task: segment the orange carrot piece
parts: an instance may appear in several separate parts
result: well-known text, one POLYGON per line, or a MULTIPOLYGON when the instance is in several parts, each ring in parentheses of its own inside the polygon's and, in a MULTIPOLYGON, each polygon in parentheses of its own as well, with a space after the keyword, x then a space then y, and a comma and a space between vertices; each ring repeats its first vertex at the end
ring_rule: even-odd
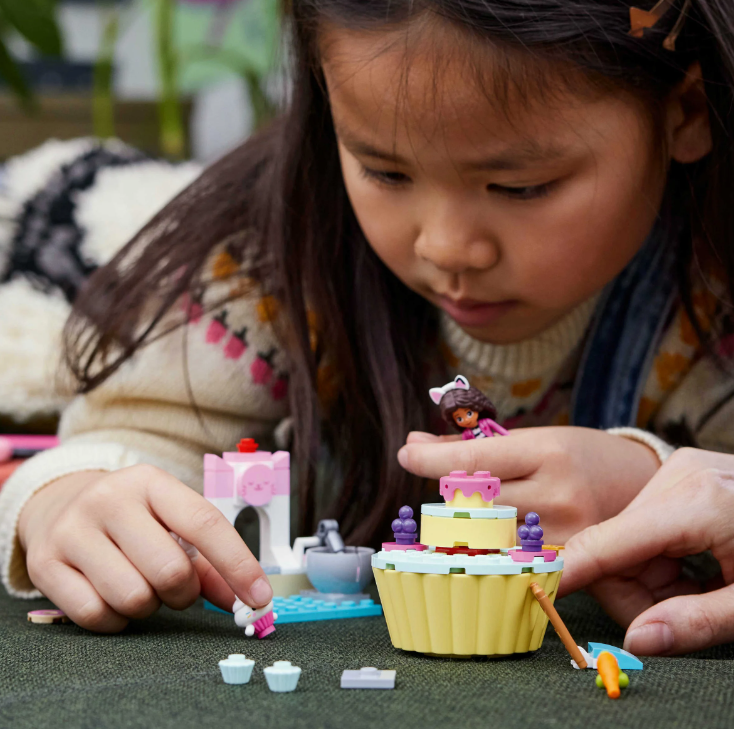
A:
POLYGON ((619 675, 620 671, 616 658, 610 652, 604 651, 599 654, 597 661, 597 669, 608 695, 612 699, 617 699, 620 695, 619 675))

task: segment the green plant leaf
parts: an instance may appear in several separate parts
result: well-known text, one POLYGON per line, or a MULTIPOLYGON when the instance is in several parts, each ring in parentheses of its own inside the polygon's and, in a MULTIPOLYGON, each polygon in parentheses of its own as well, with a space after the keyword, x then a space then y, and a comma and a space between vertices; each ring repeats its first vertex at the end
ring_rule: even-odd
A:
POLYGON ((19 99, 24 108, 29 111, 33 109, 33 96, 25 78, 11 56, 2 38, 0 36, 0 75, 19 99))
POLYGON ((29 42, 44 54, 58 56, 62 54, 63 46, 61 34, 55 16, 55 3, 48 0, 0 0, 0 9, 11 26, 29 42))

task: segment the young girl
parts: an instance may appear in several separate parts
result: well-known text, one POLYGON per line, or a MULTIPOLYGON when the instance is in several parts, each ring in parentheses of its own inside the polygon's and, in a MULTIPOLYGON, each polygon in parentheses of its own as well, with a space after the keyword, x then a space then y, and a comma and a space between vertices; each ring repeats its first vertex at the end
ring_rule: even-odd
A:
POLYGON ((525 511, 538 510, 554 543, 620 512, 652 477, 675 444, 734 451, 733 382, 729 372, 734 172, 734 11, 729 0, 641 1, 645 30, 631 23, 630 0, 291 0, 293 93, 279 121, 218 163, 152 221, 86 288, 68 327, 67 360, 81 392, 62 417, 62 447, 33 459, 6 485, 0 498, 0 551, 6 588, 20 597, 43 592, 80 624, 99 631, 119 630, 128 618, 149 615, 162 602, 180 609, 201 594, 229 609, 235 594, 251 607, 265 606, 272 594, 264 575, 231 526, 201 498, 202 454, 230 448, 241 438, 293 432, 303 529, 328 510, 354 543, 377 542, 401 504, 419 502, 420 476, 436 477, 458 467, 483 467, 503 479, 503 499, 525 511), (436 444, 426 392, 462 372, 497 405, 499 422, 517 429, 509 437, 436 444), (202 554, 193 563, 168 531, 195 545, 202 554), (317 479, 324 453, 333 469, 317 479))

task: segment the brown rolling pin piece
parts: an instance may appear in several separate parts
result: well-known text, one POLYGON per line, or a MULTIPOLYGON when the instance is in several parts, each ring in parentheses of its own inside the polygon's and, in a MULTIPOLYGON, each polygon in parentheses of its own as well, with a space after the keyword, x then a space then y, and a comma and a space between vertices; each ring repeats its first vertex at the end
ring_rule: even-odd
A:
POLYGON ((570 655, 576 662, 580 669, 587 669, 587 664, 571 635, 557 611, 544 591, 537 583, 533 582, 530 585, 532 593, 546 614, 570 655))

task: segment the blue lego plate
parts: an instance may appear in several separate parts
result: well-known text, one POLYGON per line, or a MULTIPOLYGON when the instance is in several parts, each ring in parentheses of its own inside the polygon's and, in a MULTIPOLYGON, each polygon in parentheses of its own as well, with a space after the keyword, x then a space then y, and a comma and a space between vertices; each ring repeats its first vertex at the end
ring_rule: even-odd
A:
MULTIPOLYGON (((277 597, 273 598, 274 610, 278 616, 275 622, 275 626, 292 623, 326 620, 379 616, 383 614, 382 605, 375 604, 373 600, 367 599, 357 602, 343 601, 339 604, 311 598, 306 598, 299 595, 294 595, 287 598, 277 597)), ((205 608, 227 615, 232 616, 232 614, 217 607, 205 600, 205 608)))

